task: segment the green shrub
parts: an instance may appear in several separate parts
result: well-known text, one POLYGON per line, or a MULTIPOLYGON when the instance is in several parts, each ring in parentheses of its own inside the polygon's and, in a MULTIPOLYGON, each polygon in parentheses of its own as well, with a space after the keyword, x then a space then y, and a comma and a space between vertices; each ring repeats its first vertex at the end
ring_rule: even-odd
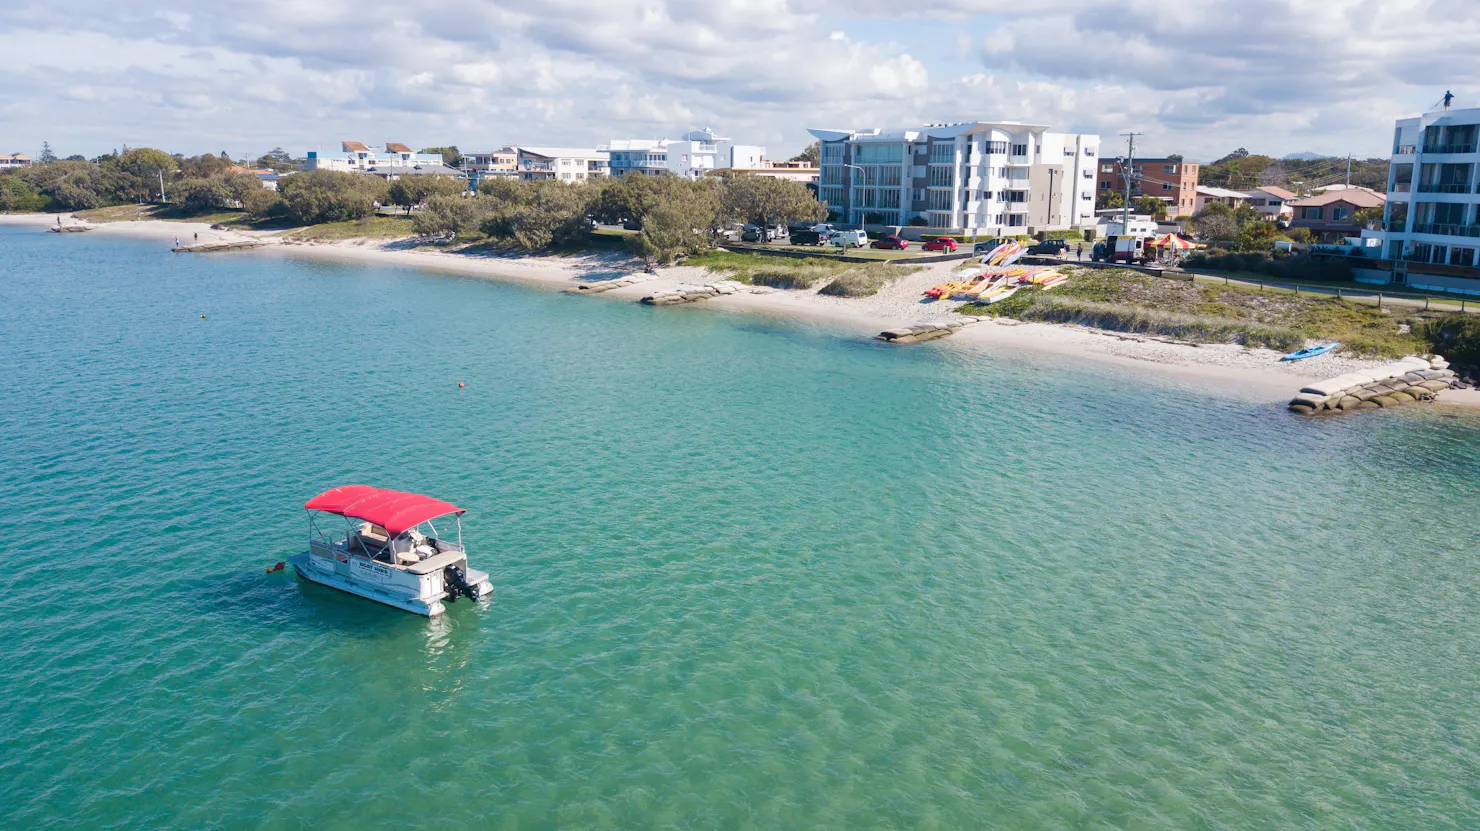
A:
POLYGON ((1434 352, 1442 355, 1458 369, 1471 373, 1480 372, 1480 316, 1469 314, 1457 313, 1421 323, 1414 329, 1415 333, 1429 342, 1434 352))
MULTIPOLYGON (((1071 323, 1107 330, 1168 336, 1191 341, 1233 343, 1288 351, 1304 346, 1307 337, 1297 330, 1246 321, 1197 316, 1161 310, 1046 295, 1030 296, 1032 303, 1020 315, 1022 319, 1061 323, 1071 323)), ((1009 303, 1016 299, 1015 295, 1003 303, 1009 303)))

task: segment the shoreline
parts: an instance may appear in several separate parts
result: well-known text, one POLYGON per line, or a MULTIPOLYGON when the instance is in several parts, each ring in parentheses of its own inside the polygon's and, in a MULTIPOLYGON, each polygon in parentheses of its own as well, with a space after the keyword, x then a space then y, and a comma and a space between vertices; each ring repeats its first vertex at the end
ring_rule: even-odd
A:
MULTIPOLYGON (((937 343, 952 348, 983 352, 1010 351, 1115 367, 1150 376, 1192 384, 1209 393, 1263 404, 1282 403, 1306 384, 1389 362, 1325 356, 1297 364, 1279 363, 1280 353, 1230 344, 1184 344, 1164 339, 1068 325, 984 319, 937 343)), ((421 269, 563 289, 641 272, 632 258, 617 251, 567 256, 514 256, 396 248, 397 241, 298 242, 283 240, 270 232, 212 231, 207 223, 161 220, 99 222, 89 234, 184 242, 199 233, 201 242, 256 240, 269 243, 251 253, 421 269)), ((692 304, 727 311, 827 322, 868 337, 891 327, 954 317, 954 304, 919 301, 923 288, 940 283, 957 263, 939 263, 899 279, 878 294, 863 298, 835 298, 818 295, 815 290, 745 290, 692 304)), ((648 280, 601 293, 605 296, 633 302, 652 292, 687 285, 723 282, 727 278, 701 267, 677 265, 658 269, 648 280)), ((1480 390, 1448 390, 1437 405, 1480 410, 1480 390)), ((54 227, 58 214, 0 215, 0 225, 54 227)))

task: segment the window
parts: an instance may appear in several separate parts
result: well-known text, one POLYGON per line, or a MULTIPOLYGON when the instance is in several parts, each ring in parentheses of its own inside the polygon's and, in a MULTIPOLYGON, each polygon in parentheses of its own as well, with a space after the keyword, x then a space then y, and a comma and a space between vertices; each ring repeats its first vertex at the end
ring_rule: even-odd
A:
POLYGON ((929 160, 930 164, 947 164, 954 163, 956 159, 954 144, 937 142, 930 145, 929 160))
POLYGON ((915 201, 923 201, 925 198, 925 189, 912 189, 912 199, 915 201))
POLYGON ((930 191, 928 207, 932 210, 949 210, 951 207, 951 192, 946 190, 930 191))
POLYGON ((904 145, 899 143, 884 143, 882 144, 860 144, 855 146, 854 155, 854 162, 863 165, 869 164, 892 163, 897 164, 902 161, 904 154, 904 145))
POLYGON ((1324 217, 1324 209, 1320 207, 1304 207, 1302 210, 1302 219, 1309 220, 1322 220, 1324 217))
POLYGON ((1114 173, 1115 171, 1114 165, 1110 164, 1101 165, 1101 172, 1106 173, 1114 173))
POLYGON ((1164 173, 1169 174, 1175 174, 1177 171, 1177 167, 1174 163, 1169 165, 1164 165, 1163 168, 1164 173))
POLYGON ((1096 149, 1091 147, 1085 147, 1084 152, 1085 156, 1090 157, 1094 157, 1096 153, 1096 149))
POLYGON ((1006 155, 1008 151, 1008 144, 1004 141, 985 141, 986 154, 991 155, 1006 155))
POLYGON ((1345 219, 1349 212, 1347 209, 1338 207, 1333 207, 1332 216, 1333 221, 1339 221, 1345 219))
POLYGON ((1011 148, 1011 155, 1016 156, 1028 156, 1028 144, 1024 143, 1022 144, 1013 144, 1011 148))
POLYGON ((1174 186, 1170 183, 1162 183, 1162 191, 1170 191, 1174 190, 1174 186))
POLYGON ((1026 191, 1015 190, 1015 191, 1006 191, 1006 201, 1010 203, 1023 203, 1027 201, 1027 195, 1026 191))
POLYGON ((1026 216, 1023 214, 1011 214, 1007 216, 1008 221, 1006 224, 1013 227, 1024 226, 1026 223, 1026 216))
POLYGON ((844 157, 844 146, 842 142, 824 143, 821 149, 821 161, 825 163, 842 164, 844 157))
POLYGON ((830 205, 835 206, 841 205, 844 201, 844 189, 840 187, 822 187, 821 192, 822 200, 830 205))
POLYGON ((954 168, 946 166, 931 166, 929 170, 928 182, 931 187, 951 187, 954 183, 954 168))

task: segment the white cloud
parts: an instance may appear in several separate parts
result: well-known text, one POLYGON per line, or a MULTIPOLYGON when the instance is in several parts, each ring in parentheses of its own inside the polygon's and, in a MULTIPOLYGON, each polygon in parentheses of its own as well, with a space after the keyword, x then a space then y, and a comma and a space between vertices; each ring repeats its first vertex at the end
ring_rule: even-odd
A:
POLYGON ((1239 146, 1268 151, 1381 152, 1394 118, 1412 114, 1452 87, 1463 103, 1480 103, 1480 86, 1467 71, 1480 44, 1480 11, 1472 0, 1184 0, 1040 0, 1016 12, 985 0, 919 0, 903 18, 894 0, 854 0, 844 13, 825 0, 548 0, 536 6, 513 0, 425 0, 411 6, 379 0, 241 0, 225 8, 183 0, 156 0, 147 9, 99 0, 74 0, 63 17, 42 0, 13 0, 0 22, 0 67, 11 86, 0 106, 0 139, 33 150, 45 139, 70 152, 95 153, 120 143, 160 145, 185 152, 334 145, 340 138, 392 136, 423 144, 598 143, 613 138, 670 135, 703 124, 786 156, 808 142, 805 126, 887 126, 970 118, 1018 119, 1110 136, 1131 128, 1145 133, 1152 150, 1206 158, 1239 146))

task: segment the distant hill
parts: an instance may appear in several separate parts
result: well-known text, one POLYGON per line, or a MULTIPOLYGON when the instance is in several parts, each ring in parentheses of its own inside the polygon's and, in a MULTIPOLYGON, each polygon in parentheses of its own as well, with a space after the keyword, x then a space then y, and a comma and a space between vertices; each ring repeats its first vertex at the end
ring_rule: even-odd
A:
MULTIPOLYGON (((1199 184, 1214 187, 1243 190, 1262 185, 1274 185, 1304 194, 1316 187, 1345 182, 1346 160, 1306 153, 1293 154, 1281 159, 1251 153, 1242 147, 1214 162, 1203 166, 1199 173, 1199 184)), ((1383 193, 1386 189, 1389 160, 1384 158, 1351 161, 1351 184, 1371 188, 1383 193)))

